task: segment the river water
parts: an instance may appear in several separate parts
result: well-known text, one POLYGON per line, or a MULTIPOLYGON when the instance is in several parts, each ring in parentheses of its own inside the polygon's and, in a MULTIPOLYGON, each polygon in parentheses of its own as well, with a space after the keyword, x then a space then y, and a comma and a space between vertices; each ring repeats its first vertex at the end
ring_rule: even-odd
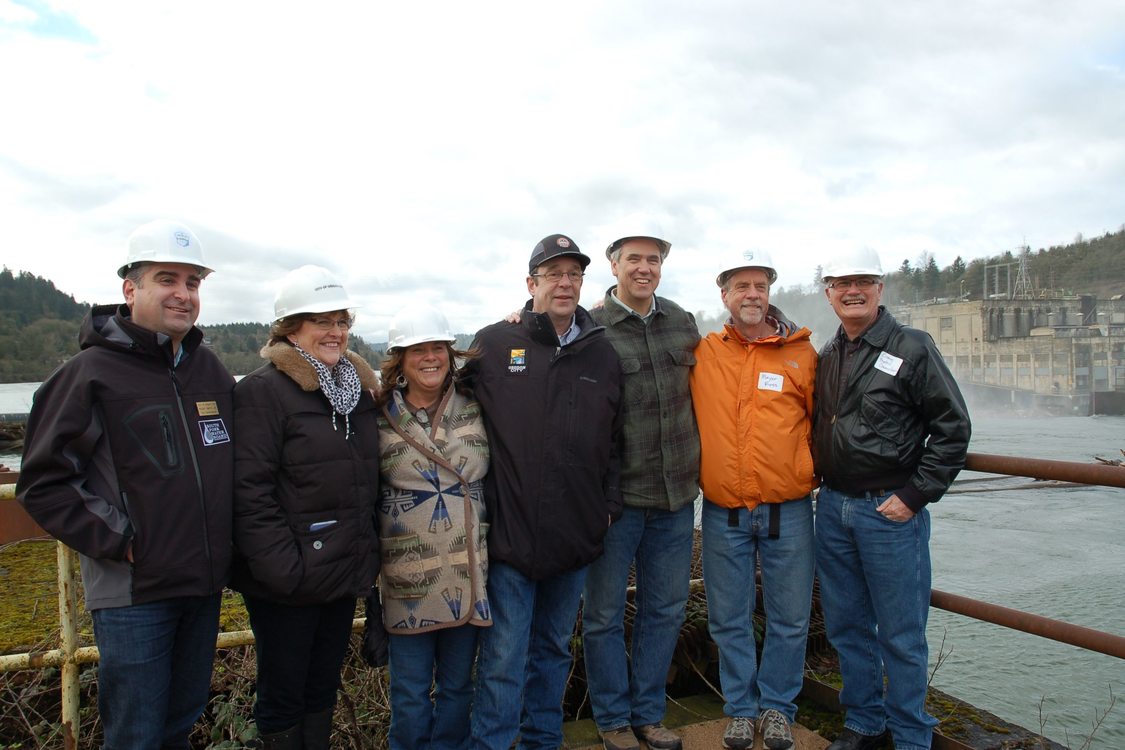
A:
MULTIPOLYGON (((1125 636, 1125 489, 1080 487, 951 494, 932 506, 933 588, 1125 636)), ((1089 734, 1096 714, 1109 707, 1112 695, 1119 698, 1089 747, 1116 750, 1125 749, 1125 661, 933 609, 928 633, 933 664, 943 641, 947 656, 933 677, 934 686, 1026 728, 1038 731, 1042 723, 1044 735, 1077 749, 1089 734)), ((1125 417, 1008 418, 985 416, 974 419, 973 452, 1088 462, 1096 455, 1120 459, 1125 443, 1125 417)), ((972 487, 974 474, 964 473, 955 488, 972 487)))
MULTIPOLYGON (((950 494, 932 507, 933 586, 938 589, 1125 636, 1125 489, 1059 487, 950 494)), ((933 663, 943 651, 944 659, 933 678, 934 686, 1006 719, 1075 748, 1082 746, 1096 716, 1110 706, 1111 694, 1120 698, 1089 746, 1093 750, 1125 750, 1125 661, 933 609, 928 632, 933 663)), ((1016 418, 975 416, 971 448, 974 452, 1089 462, 1094 455, 1121 458, 1120 449, 1125 448, 1125 417, 1072 417, 1016 418)), ((0 384, 0 412, 20 410, 34 386, 0 384)), ((966 472, 954 489, 984 486, 966 472)), ((18 468, 19 456, 0 455, 0 462, 18 468)), ((988 485, 1027 484, 1016 480, 988 485)))

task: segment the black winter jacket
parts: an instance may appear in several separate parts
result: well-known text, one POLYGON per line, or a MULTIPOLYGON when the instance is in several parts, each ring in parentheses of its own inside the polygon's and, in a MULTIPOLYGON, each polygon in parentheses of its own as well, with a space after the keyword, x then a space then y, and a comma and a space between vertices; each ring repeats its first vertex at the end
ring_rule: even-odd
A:
POLYGON ((548 315, 531 312, 529 301, 518 324, 500 322, 480 330, 473 345, 481 354, 468 362, 467 373, 483 412, 493 462, 484 487, 489 519, 489 559, 503 561, 535 581, 581 568, 600 555, 610 516, 617 519, 621 512, 619 440, 622 426, 620 412, 622 380, 619 358, 604 332, 580 306, 576 313, 581 332, 576 340, 561 348, 548 315))
POLYGON ((202 347, 202 332, 193 327, 181 343, 183 355, 174 367, 170 337, 133 324, 127 305, 94 306, 83 322, 80 334, 81 351, 56 370, 37 390, 27 427, 24 456, 17 489, 20 502, 44 529, 80 553, 87 610, 143 604, 182 596, 203 596, 219 592, 225 584, 231 557, 231 496, 233 451, 231 436, 233 379, 210 349, 202 347), (134 562, 124 559, 132 543, 134 562))
POLYGON ((314 368, 287 344, 274 344, 261 351, 270 362, 239 381, 235 389, 234 423, 241 434, 235 450, 234 520, 236 555, 230 587, 249 595, 291 605, 319 604, 350 596, 366 595, 377 578, 379 555, 374 513, 378 496, 379 468, 377 411, 369 390, 377 385, 373 370, 353 352, 346 352, 359 373, 364 392, 349 418, 351 434, 346 440, 344 417, 337 415, 334 429, 331 404, 320 390, 314 368))
POLYGON ((853 494, 874 490, 893 492, 914 511, 940 499, 963 466, 971 432, 970 418, 964 400, 936 345, 927 333, 901 324, 882 306, 875 322, 860 338, 860 346, 840 391, 842 348, 848 344, 842 329, 821 349, 816 378, 813 452, 816 472, 829 487, 853 494))

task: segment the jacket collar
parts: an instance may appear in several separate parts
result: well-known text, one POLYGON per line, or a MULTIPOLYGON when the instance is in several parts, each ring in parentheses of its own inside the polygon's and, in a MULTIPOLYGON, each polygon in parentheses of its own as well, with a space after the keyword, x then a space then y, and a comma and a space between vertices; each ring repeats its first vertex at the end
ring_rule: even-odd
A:
POLYGON ((606 320, 611 325, 615 325, 630 317, 636 317, 642 320, 651 320, 655 316, 664 314, 659 296, 653 295, 653 309, 648 316, 641 316, 625 306, 614 294, 617 284, 607 289, 603 303, 603 309, 606 314, 606 320))
MULTIPOLYGON (((875 349, 883 349, 897 326, 897 321, 884 305, 879 305, 876 320, 858 337, 875 349)), ((841 325, 833 342, 837 346, 843 343, 847 338, 841 325)))
MULTIPOLYGON (((310 392, 318 390, 320 386, 316 371, 310 363, 304 359, 296 349, 287 343, 282 342, 266 343, 259 355, 273 364, 277 369, 291 378, 302 390, 310 392)), ((374 391, 379 385, 374 371, 364 359, 350 350, 346 350, 345 355, 355 367, 363 390, 374 391)))
MULTIPOLYGON (((754 340, 757 342, 797 340, 801 338, 808 338, 812 333, 805 327, 800 328, 779 309, 772 305, 768 305, 767 316, 774 319, 778 322, 779 332, 754 340)), ((728 337, 743 343, 749 343, 749 340, 742 335, 733 324, 732 320, 729 316, 727 321, 724 325, 724 334, 728 337)))
MULTIPOLYGON (((133 322, 130 310, 126 304, 93 306, 83 321, 80 333, 80 349, 98 346, 141 354, 162 360, 171 365, 174 360, 170 337, 166 334, 149 330, 133 322)), ((181 342, 184 357, 190 356, 203 342, 203 332, 194 325, 181 342)))
MULTIPOLYGON (((547 313, 536 313, 531 311, 533 300, 529 299, 525 304, 521 314, 521 323, 529 332, 534 341, 554 346, 559 346, 559 338, 547 313)), ((603 331, 604 327, 597 324, 589 314, 587 310, 579 305, 575 312, 575 321, 581 330, 577 338, 567 346, 572 346, 585 339, 595 332, 603 331)))

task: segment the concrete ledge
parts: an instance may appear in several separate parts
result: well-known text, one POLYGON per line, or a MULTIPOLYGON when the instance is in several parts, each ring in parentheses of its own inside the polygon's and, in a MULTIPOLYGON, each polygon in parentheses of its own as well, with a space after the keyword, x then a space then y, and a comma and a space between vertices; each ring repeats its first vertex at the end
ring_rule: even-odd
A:
MULTIPOLYGON (((669 701, 664 724, 676 730, 682 737, 684 750, 716 750, 722 747, 722 735, 728 723, 722 712, 722 701, 713 695, 702 695, 669 701)), ((593 720, 567 722, 564 726, 565 747, 575 750, 600 750, 602 746, 593 720)), ((794 750, 824 750, 830 741, 796 723, 792 728, 795 742, 794 750)), ((761 738, 756 738, 755 750, 762 749, 761 738)))

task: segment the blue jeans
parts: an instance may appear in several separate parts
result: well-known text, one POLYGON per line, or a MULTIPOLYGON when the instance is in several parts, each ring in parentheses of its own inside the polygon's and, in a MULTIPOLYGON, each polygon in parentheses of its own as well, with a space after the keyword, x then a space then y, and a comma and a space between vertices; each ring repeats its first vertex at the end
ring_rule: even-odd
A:
POLYGON ((571 660, 570 643, 586 573, 585 568, 537 581, 531 580, 509 565, 498 561, 490 561, 487 587, 494 625, 481 633, 472 716, 472 747, 477 750, 508 750, 519 733, 521 750, 532 748, 555 750, 562 744, 562 704, 571 660))
POLYGON ((460 750, 468 747, 470 711, 472 699, 472 673, 476 652, 478 633, 483 629, 473 625, 463 625, 427 632, 408 634, 389 634, 389 660, 391 719, 388 741, 391 750, 460 750))
POLYGON ((98 708, 104 731, 104 749, 125 750, 189 747, 188 736, 207 703, 218 628, 220 594, 201 597, 181 597, 138 605, 94 610, 91 614, 99 653, 98 686, 98 708))
POLYGON ((925 508, 904 524, 889 520, 875 510, 889 495, 881 494, 850 496, 824 486, 819 493, 816 512, 817 568, 828 639, 838 653, 843 683, 840 700, 846 711, 845 726, 863 735, 877 735, 889 727, 897 750, 930 749, 933 726, 938 722, 925 711, 928 655, 926 632, 931 586, 931 569, 929 552, 930 518, 925 508), (884 668, 888 679, 884 697, 884 668))
POLYGON ((587 679, 594 720, 600 731, 662 722, 665 714, 667 674, 683 621, 689 589, 695 506, 690 504, 676 511, 625 507, 622 517, 611 525, 604 541, 604 554, 588 567, 583 610, 583 639, 587 679), (629 570, 636 560, 635 615, 628 661, 625 646, 624 618, 629 570))
POLYGON ((795 700, 803 684, 804 664, 814 572, 814 545, 811 496, 778 504, 778 538, 769 538, 770 504, 760 504, 752 510, 735 509, 737 525, 730 525, 731 510, 705 500, 702 521, 704 583, 707 593, 709 631, 720 651, 720 679, 727 716, 754 718, 764 709, 776 709, 793 721, 796 711, 795 700), (766 627, 760 669, 756 657, 753 618, 756 597, 755 558, 761 568, 766 627))
POLYGON ((263 734, 274 733, 299 725, 306 714, 316 714, 334 707, 340 680, 340 673, 349 642, 356 603, 355 597, 345 597, 328 603, 302 606, 286 605, 266 599, 243 595, 255 637, 257 664, 257 692, 254 715, 259 732, 263 734))

